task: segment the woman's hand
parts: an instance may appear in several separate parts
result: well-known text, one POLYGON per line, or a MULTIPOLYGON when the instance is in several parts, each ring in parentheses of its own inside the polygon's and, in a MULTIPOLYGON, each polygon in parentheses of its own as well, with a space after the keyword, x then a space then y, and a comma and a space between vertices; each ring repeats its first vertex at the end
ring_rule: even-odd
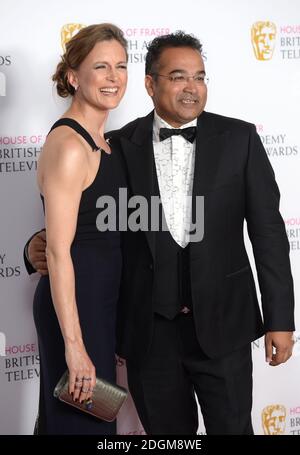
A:
POLYGON ((69 393, 73 394, 73 400, 76 401, 77 399, 81 402, 90 398, 96 383, 96 373, 95 368, 82 343, 76 342, 68 343, 65 348, 65 352, 66 360, 69 371, 69 393))

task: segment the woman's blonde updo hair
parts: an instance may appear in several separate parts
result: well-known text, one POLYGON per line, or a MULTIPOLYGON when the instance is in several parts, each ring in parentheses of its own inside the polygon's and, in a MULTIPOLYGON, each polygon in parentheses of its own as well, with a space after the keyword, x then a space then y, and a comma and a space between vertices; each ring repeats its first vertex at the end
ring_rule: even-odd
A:
POLYGON ((70 69, 77 70, 82 62, 93 48, 97 42, 115 40, 119 42, 126 52, 126 58, 128 58, 127 49, 127 42, 121 29, 114 25, 109 23, 104 23, 87 26, 83 28, 73 37, 66 43, 66 50, 59 63, 57 66, 55 74, 52 76, 52 80, 56 83, 57 92, 59 96, 64 97, 73 96, 75 92, 74 88, 68 81, 68 72, 70 69))

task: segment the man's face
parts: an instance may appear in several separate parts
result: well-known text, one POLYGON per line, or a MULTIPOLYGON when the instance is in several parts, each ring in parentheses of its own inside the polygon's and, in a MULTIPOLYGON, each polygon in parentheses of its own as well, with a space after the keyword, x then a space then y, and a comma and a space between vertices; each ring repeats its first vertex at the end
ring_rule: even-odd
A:
POLYGON ((177 128, 191 121, 200 115, 204 109, 207 97, 207 88, 205 83, 197 82, 191 77, 187 80, 171 81, 166 76, 180 75, 187 76, 205 76, 205 70, 203 60, 200 54, 197 50, 186 47, 173 47, 163 50, 158 62, 155 72, 163 76, 147 75, 145 81, 146 88, 148 93, 152 98, 155 108, 159 116, 172 126, 177 128))

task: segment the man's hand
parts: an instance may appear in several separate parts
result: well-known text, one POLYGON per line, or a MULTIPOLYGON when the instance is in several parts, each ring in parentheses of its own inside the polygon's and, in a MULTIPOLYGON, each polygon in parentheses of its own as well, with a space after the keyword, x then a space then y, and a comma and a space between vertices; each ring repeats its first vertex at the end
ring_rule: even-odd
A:
POLYGON ((46 231, 41 231, 32 238, 28 246, 28 258, 33 267, 42 275, 48 275, 48 270, 45 250, 46 250, 46 231))
POLYGON ((276 366, 287 361, 291 357, 294 343, 293 336, 293 332, 273 331, 275 332, 267 332, 265 336, 265 345, 266 361, 272 366, 276 366), (273 347, 275 348, 275 352, 273 354, 273 347))

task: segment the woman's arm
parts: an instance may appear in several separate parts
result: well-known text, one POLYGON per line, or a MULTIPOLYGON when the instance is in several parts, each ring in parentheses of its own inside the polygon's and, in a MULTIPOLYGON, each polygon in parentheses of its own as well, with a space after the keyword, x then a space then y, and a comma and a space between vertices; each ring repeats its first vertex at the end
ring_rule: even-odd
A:
POLYGON ((85 151, 75 140, 66 141, 60 146, 46 148, 44 159, 41 163, 40 175, 41 189, 44 196, 45 208, 45 218, 47 241, 46 253, 50 280, 52 298, 64 340, 66 360, 70 374, 69 391, 74 394, 74 399, 82 400, 91 397, 91 392, 86 394, 74 387, 76 378, 92 378, 91 381, 84 381, 82 385, 83 390, 93 388, 95 384, 95 369, 84 347, 75 296, 75 280, 73 264, 71 256, 71 245, 73 241, 76 229, 80 200, 87 173, 87 165, 85 151))

